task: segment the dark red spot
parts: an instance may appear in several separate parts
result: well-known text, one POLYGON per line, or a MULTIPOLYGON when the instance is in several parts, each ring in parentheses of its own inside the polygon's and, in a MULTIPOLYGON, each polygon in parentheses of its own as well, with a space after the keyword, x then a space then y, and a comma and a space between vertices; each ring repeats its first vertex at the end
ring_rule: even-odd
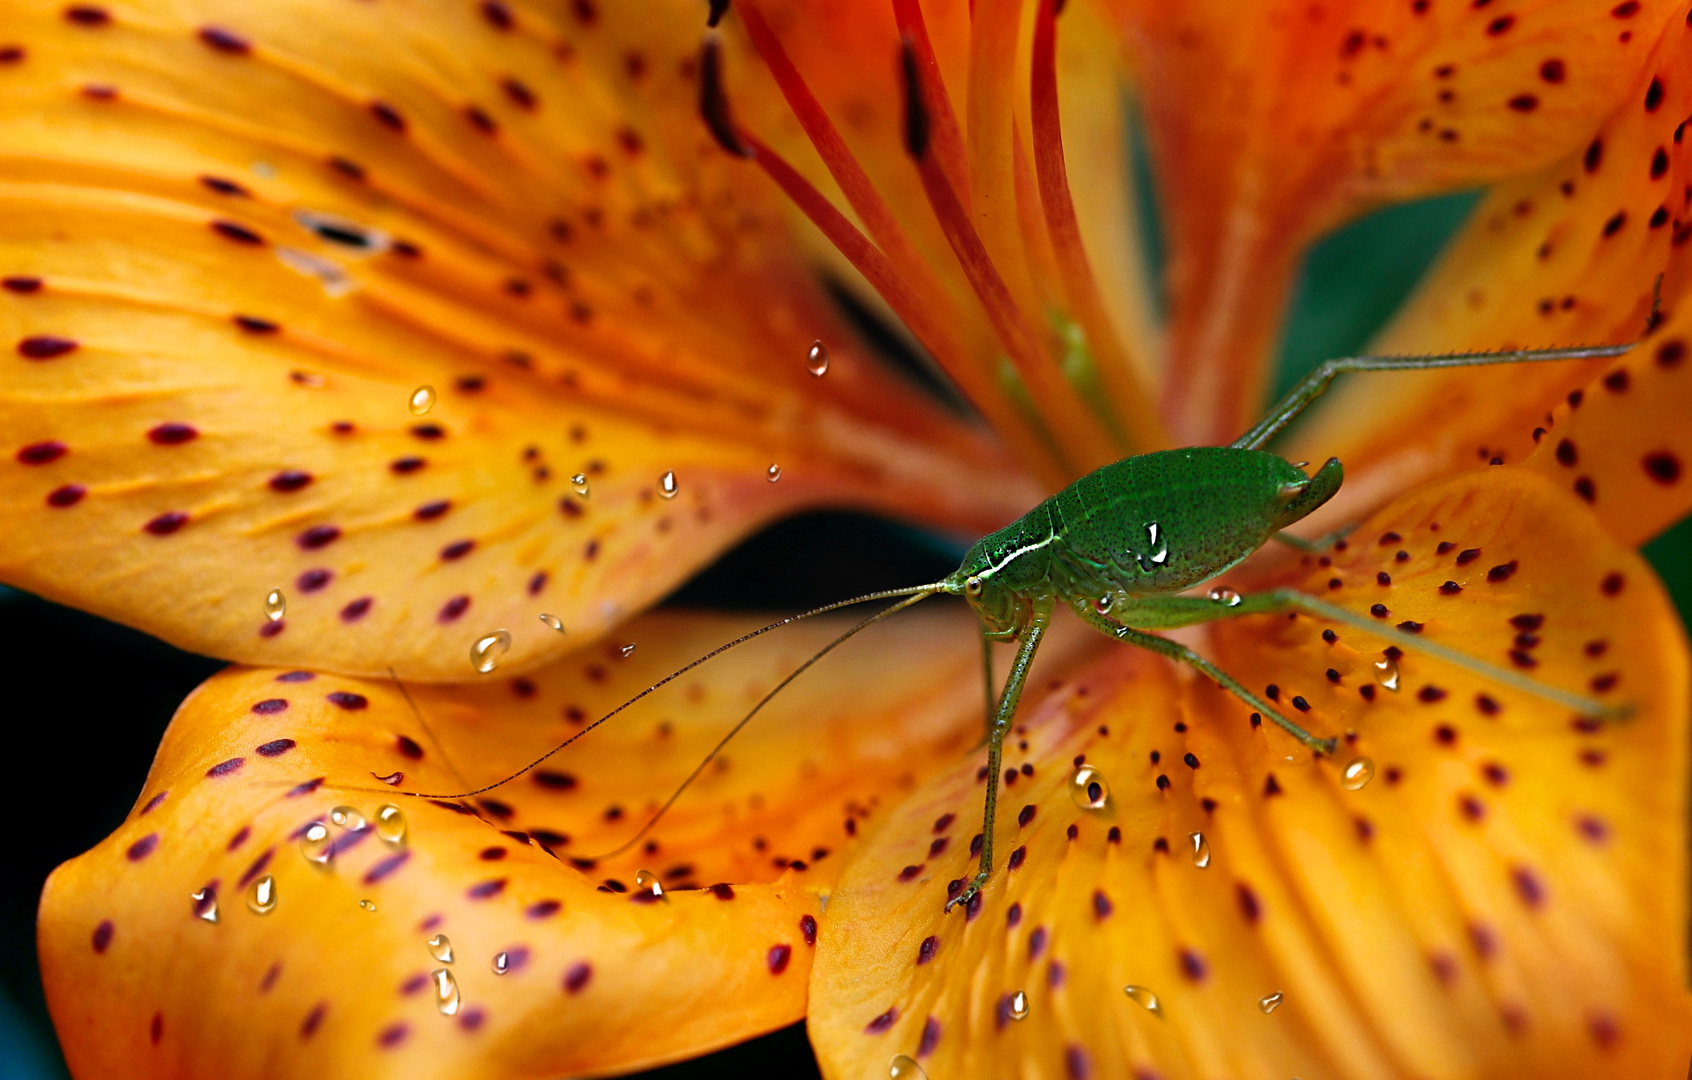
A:
POLYGON ((241 769, 244 764, 244 757, 235 757, 227 760, 213 766, 206 771, 205 776, 209 778, 216 778, 232 774, 241 769))
POLYGON ((392 106, 382 101, 378 100, 369 104, 369 110, 376 120, 393 131, 403 133, 406 129, 406 122, 403 116, 392 106))
POLYGON ((358 621, 368 614, 374 602, 373 597, 367 595, 353 599, 343 606, 338 614, 341 621, 351 624, 358 621))
POLYGON ((1595 138, 1588 146, 1583 156, 1583 163, 1586 173, 1595 173, 1601 165, 1603 154, 1603 144, 1601 138, 1595 138))
POLYGON ((573 994, 580 992, 591 980, 593 970, 591 964, 585 961, 580 961, 571 965, 566 971, 563 978, 563 987, 566 992, 573 994))
POLYGON ((239 223, 219 219, 209 223, 210 227, 221 236, 235 242, 248 245, 260 245, 264 243, 263 237, 253 230, 239 223))
POLYGON ((1487 33, 1495 37, 1508 31, 1515 24, 1515 17, 1510 14, 1492 19, 1487 28, 1487 33))
POLYGON ((498 126, 491 116, 478 106, 471 105, 464 108, 464 114, 468 122, 484 135, 492 135, 496 134, 498 126))
POLYGON ((12 64, 21 62, 28 53, 22 45, 9 44, 0 46, 0 64, 12 64))
POLYGON ((272 715, 287 710, 289 703, 286 699, 276 698, 260 700, 250 708, 253 713, 261 715, 272 715))
POLYGON ((158 1045, 162 1039, 163 1031, 163 1021, 162 1012, 155 1012, 152 1018, 150 1026, 150 1038, 153 1045, 158 1045))
POLYGON ((320 590, 328 584, 333 576, 333 572, 326 568, 314 568, 303 572, 296 578, 296 587, 300 592, 309 594, 320 590))
POLYGON ((1543 62, 1538 70, 1542 79, 1548 83, 1555 84, 1563 82, 1566 76, 1565 62, 1560 59, 1553 58, 1543 62))
POLYGON ((22 338, 17 345, 17 352, 23 357, 34 360, 43 360, 57 358, 78 349, 78 342, 67 338, 49 335, 36 335, 22 338))
POLYGON ((1505 581, 1512 577, 1518 568, 1518 560, 1512 560, 1507 563, 1492 567, 1487 574, 1487 582, 1492 583, 1497 583, 1505 581))
POLYGON ((800 918, 799 925, 803 939, 808 946, 815 946, 818 927, 816 919, 807 913, 800 918))
POLYGON ((46 497, 46 503, 52 508, 66 508, 76 505, 86 495, 86 489, 84 485, 72 483, 60 486, 49 493, 46 497))
POLYGON ((1501 710, 1500 704, 1490 696, 1483 693, 1477 693, 1475 700, 1476 707, 1483 715, 1496 716, 1501 710))
POLYGON ((1594 692, 1603 693, 1610 691, 1617 685, 1620 677, 1619 673, 1610 672, 1595 676, 1590 680, 1589 685, 1594 692))
POLYGON ((1624 0, 1611 9, 1612 16, 1618 19, 1625 19, 1630 18, 1637 14, 1640 8, 1639 0, 1624 0))
POLYGON ((1418 700, 1427 704, 1432 704, 1444 700, 1447 696, 1447 692, 1439 687, 1430 684, 1422 687, 1418 692, 1418 700))
POLYGON ((188 513, 179 511, 170 511, 158 515, 148 521, 143 527, 144 531, 154 536, 164 536, 172 534, 188 522, 188 513))
POLYGON ((1577 478, 1572 486, 1573 491, 1586 502, 1594 504, 1596 497, 1595 483, 1590 477, 1582 476, 1577 478))
POLYGON ((1604 595, 1613 597, 1621 593, 1625 584, 1625 577, 1619 572, 1611 572, 1601 580, 1600 589, 1604 595))
POLYGON ((1023 807, 1019 813, 1018 818, 1018 825, 1024 827, 1035 818, 1036 808, 1034 804, 1028 804, 1023 807))
POLYGON ((1026 846, 1020 846, 1011 853, 1007 865, 1009 870, 1013 871, 1019 869, 1023 864, 1026 858, 1026 846))
POLYGON ((465 539, 449 544, 442 548, 439 554, 441 559, 445 561, 454 561, 461 558, 473 550, 476 542, 472 539, 465 539))
POLYGON ((274 757, 282 755, 296 746, 295 740, 285 738, 264 743, 256 748, 256 754, 267 757, 274 757))
POLYGON ((1610 392, 1619 393, 1627 391, 1630 386, 1630 377, 1627 368, 1619 368, 1603 376, 1603 384, 1610 392))
POLYGON ((1387 618, 1390 614, 1389 610, 1384 604, 1376 603, 1371 606, 1370 611, 1371 615, 1377 618, 1387 618))
POLYGON ((334 691, 326 694, 326 699, 333 704, 344 710, 353 711, 362 710, 368 707, 368 700, 364 695, 352 692, 342 691, 334 691))
POLYGON ((1481 822, 1485 816, 1485 806, 1477 797, 1466 793, 1459 796, 1458 803, 1460 813, 1471 822, 1481 822))
POLYGON ((0 286, 10 292, 21 294, 31 294, 39 291, 42 287, 42 279, 38 277, 14 275, 0 278, 0 286))
POLYGON ((138 816, 145 816, 163 803, 168 795, 168 790, 160 792, 151 798, 138 812, 138 816))
POLYGON ((562 907, 562 902, 555 899, 544 899, 530 904, 525 910, 525 916, 532 920, 540 920, 548 918, 556 914, 562 907))
POLYGON ((268 480, 268 486, 273 490, 280 493, 291 493, 302 489, 310 484, 314 479, 311 473, 301 470, 291 469, 276 473, 268 480))
POLYGON ((471 603, 471 598, 467 595, 458 595, 445 602, 437 615, 437 621, 441 623, 448 623, 456 620, 467 610, 471 603))
POLYGON ((366 171, 362 165, 341 155, 334 155, 329 158, 327 163, 334 169, 350 179, 357 181, 365 180, 366 171))
POLYGON ((481 12, 486 21, 499 30, 510 30, 514 24, 514 19, 508 7, 499 0, 485 0, 481 5, 481 12))
POLYGON ((1282 789, 1273 773, 1267 775, 1263 790, 1264 797, 1276 796, 1282 794, 1282 789))
POLYGON ((1065 1068, 1067 1080, 1090 1080, 1091 1076, 1090 1059, 1084 1048, 1076 1044, 1068 1044, 1065 1048, 1065 1068))
POLYGON ((34 466, 45 465, 58 460, 68 452, 68 447, 62 442, 56 440, 39 442, 24 446, 17 451, 16 458, 21 464, 34 466))
POLYGON ((1103 919, 1111 915, 1114 909, 1112 903, 1106 894, 1101 890, 1095 890, 1092 895, 1092 905, 1096 918, 1103 919))
POLYGON ((218 194, 234 197, 250 197, 250 192, 242 185, 232 180, 212 175, 200 175, 199 182, 206 188, 218 194))
POLYGON ((1447 580, 1439 586, 1439 594, 1447 596, 1456 595, 1462 591, 1461 585, 1455 581, 1447 580))
POLYGON ((296 544, 303 550, 318 550, 333 542, 341 536, 341 529, 334 525, 319 525, 311 527, 297 535, 295 539, 296 544))
POLYGON ((244 55, 250 53, 251 45, 247 40, 226 29, 215 26, 206 26, 199 30, 198 37, 206 45, 215 50, 234 55, 244 55))
POLYGON ((402 734, 396 736, 396 748, 399 753, 412 760, 420 760, 424 755, 424 750, 416 741, 408 736, 402 734))
POLYGON ((1612 215, 1605 223, 1602 229, 1602 236, 1607 237, 1613 236, 1624 226, 1627 219, 1627 214, 1625 210, 1621 210, 1612 215))
POLYGON ((164 446, 180 445, 196 439, 199 433, 192 425, 176 422, 158 424, 147 432, 149 439, 156 444, 164 446))
POLYGON ((1544 886, 1531 869, 1521 866, 1515 866, 1510 871, 1512 881, 1521 900, 1529 907, 1537 908, 1543 904, 1545 897, 1544 886))
POLYGON ((469 899, 476 900, 488 899, 498 895, 505 890, 508 881, 504 878, 488 879, 474 884, 465 891, 469 899))
POLYGON ((111 20, 110 14, 103 8, 91 5, 71 5, 64 10, 64 16, 66 20, 74 24, 86 27, 100 27, 109 24, 111 20))
POLYGON ((1655 356, 1656 363, 1661 367, 1667 369, 1678 367, 1683 361, 1687 352, 1685 340, 1673 339, 1663 342, 1657 349, 1655 356))
POLYGON ((409 1034, 409 1025, 403 1022, 395 1022, 382 1030, 377 1037, 377 1044, 384 1049, 393 1049, 405 1041, 409 1034))
MULTIPOLYGON (((1670 164, 1668 153, 1664 147, 1659 146, 1655 151, 1650 168, 1650 175, 1653 180, 1659 179, 1667 173, 1670 164)), ((1660 227, 1667 219, 1667 210, 1659 206, 1658 215, 1653 215, 1651 228, 1660 227), (1659 214, 1663 220, 1661 221, 1656 220, 1659 214)))
POLYGON ((1576 829, 1584 839, 1595 844, 1605 843, 1609 839, 1610 831, 1607 824, 1593 815, 1587 814, 1581 814, 1576 817, 1575 821, 1576 829))
POLYGON ((441 425, 430 422, 414 423, 409 430, 415 437, 428 441, 435 441, 445 437, 446 431, 441 425))
POLYGON ((1178 952, 1179 962, 1183 973, 1190 981, 1199 982, 1204 980, 1208 973, 1208 967, 1203 957, 1194 950, 1183 947, 1178 952))
POLYGON ((791 956, 791 946, 784 943, 771 946, 766 955, 766 965, 772 975, 780 975, 787 969, 791 956))
POLYGON ((1539 103, 1537 95, 1524 93, 1510 97, 1507 102, 1508 107, 1515 111, 1522 112, 1530 112, 1536 110, 1539 103))
POLYGON ((406 456, 394 460, 389 464, 390 471, 402 475, 409 474, 423 468, 426 463, 424 458, 413 456, 406 456))

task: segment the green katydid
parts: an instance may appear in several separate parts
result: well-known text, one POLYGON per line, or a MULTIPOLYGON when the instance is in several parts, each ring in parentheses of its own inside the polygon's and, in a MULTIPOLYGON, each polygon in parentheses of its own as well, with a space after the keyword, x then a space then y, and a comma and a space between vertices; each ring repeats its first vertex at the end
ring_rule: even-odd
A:
POLYGON ((779 620, 724 644, 655 683, 529 764, 498 781, 465 793, 399 793, 433 799, 465 799, 497 788, 525 774, 626 708, 715 656, 782 626, 862 602, 897 598, 897 602, 843 632, 783 679, 732 728, 632 839, 606 856, 625 850, 643 838, 728 742, 782 689, 833 649, 870 626, 938 593, 964 597, 982 622, 984 643, 1016 641, 1018 648, 1003 689, 996 695, 987 677, 987 777, 979 871, 947 908, 968 902, 990 877, 1001 752, 1035 655, 1059 604, 1066 604, 1087 624, 1111 637, 1192 666, 1318 753, 1332 753, 1336 740, 1315 737, 1191 648, 1153 632, 1266 613, 1301 613, 1340 623, 1591 716, 1616 716, 1617 709, 1483 661, 1289 588, 1242 596, 1225 589, 1198 596, 1189 592, 1245 560, 1273 538, 1308 551, 1335 542, 1344 532, 1309 542, 1281 532, 1333 498, 1342 484, 1343 466, 1333 457, 1312 474, 1261 448, 1324 392, 1338 374, 1350 371, 1404 371, 1476 365, 1617 357, 1631 344, 1436 356, 1364 356, 1327 360, 1307 376, 1255 426, 1227 447, 1191 447, 1130 456, 1087 474, 969 549, 957 570, 939 582, 859 596, 779 620))

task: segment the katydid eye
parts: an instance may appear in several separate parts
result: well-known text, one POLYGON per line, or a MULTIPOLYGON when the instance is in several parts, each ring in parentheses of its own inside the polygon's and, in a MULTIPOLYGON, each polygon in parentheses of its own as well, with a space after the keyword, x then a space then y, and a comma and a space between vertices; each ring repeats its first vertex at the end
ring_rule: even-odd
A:
POLYGON ((980 596, 983 590, 983 586, 982 579, 977 576, 972 576, 966 580, 966 592, 971 596, 980 596))

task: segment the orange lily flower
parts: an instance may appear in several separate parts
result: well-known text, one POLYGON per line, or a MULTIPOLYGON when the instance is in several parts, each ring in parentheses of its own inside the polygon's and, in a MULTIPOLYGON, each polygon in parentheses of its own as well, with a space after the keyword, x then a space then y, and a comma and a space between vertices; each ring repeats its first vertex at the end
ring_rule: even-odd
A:
POLYGON ((233 662, 183 703, 128 821, 48 881, 38 929, 45 988, 75 1075, 607 1075, 698 1054, 804 1018, 828 1076, 1673 1076, 1692 1051, 1686 960, 1688 650, 1680 623, 1638 548, 1691 506, 1687 284, 1692 14, 1664 3, 1226 5, 990 0, 825 7, 742 0, 701 55, 695 4, 179 0, 168 5, 8 3, 0 29, 0 315, 11 354, 0 390, 3 579, 233 662), (1314 758, 1222 694, 1149 657, 1076 631, 1049 645, 1000 777, 980 776, 981 676, 969 617, 919 611, 854 642, 792 686, 633 850, 615 853, 757 699, 844 626, 818 619, 713 661, 510 784, 456 800, 402 795, 481 788, 753 622, 643 609, 758 525, 807 506, 857 506, 958 533, 994 528, 1088 468, 1160 444, 1228 441, 1258 412, 1295 263, 1314 237, 1374 204, 1486 182, 1492 189, 1382 343, 1414 352, 1649 338, 1623 361, 1357 379, 1289 439, 1289 455, 1343 457, 1352 476, 1329 518, 1362 522, 1350 545, 1320 558, 1255 560, 1230 586, 1294 585, 1560 687, 1627 703, 1628 719, 1604 723, 1305 617, 1216 624, 1205 645, 1225 668, 1346 743, 1342 762, 1314 758), (1131 250, 1121 86, 1140 93, 1169 227, 1171 320, 1161 341, 1131 250), (900 319, 990 428, 960 419, 874 364, 819 283, 818 265, 900 319), (999 871, 975 903, 946 915, 987 781, 1003 785, 999 871), (812 341, 826 343, 826 374, 805 370, 812 341))

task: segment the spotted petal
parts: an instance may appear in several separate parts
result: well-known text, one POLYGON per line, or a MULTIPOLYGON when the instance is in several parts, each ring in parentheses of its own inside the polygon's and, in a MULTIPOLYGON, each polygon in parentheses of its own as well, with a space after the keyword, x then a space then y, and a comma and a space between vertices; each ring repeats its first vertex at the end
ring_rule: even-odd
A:
POLYGON ((1624 99, 1666 26, 1684 17, 1683 5, 1648 0, 1604 5, 1562 1, 1515 8, 1421 0, 1389 4, 1323 4, 1291 8, 1214 3, 1172 5, 1153 1, 1115 4, 1138 65, 1171 238, 1172 378, 1165 396, 1184 439, 1226 442, 1253 421, 1269 375, 1265 365, 1301 250, 1316 233, 1378 203, 1493 181, 1535 168, 1578 150, 1624 99))
POLYGON ((898 866, 917 861, 937 817, 961 840, 981 799, 972 761, 922 786, 852 861, 822 922, 811 1032, 831 1076, 879 1075, 902 1052, 937 1077, 1016 1071, 1050 1076, 1577 1077, 1676 1075, 1692 1048, 1685 983, 1687 672, 1682 631, 1644 561, 1609 537, 1578 501, 1530 472, 1505 466, 1431 486, 1387 506, 1348 549, 1300 583, 1359 611, 1382 602, 1391 620, 1484 659, 1632 707, 1626 720, 1596 721, 1406 651, 1394 693, 1375 678, 1381 643, 1343 626, 1331 643, 1312 620, 1262 616, 1223 626, 1215 636, 1217 660, 1319 734, 1342 737, 1340 757, 1316 760, 1273 727, 1252 725, 1242 704, 1199 682, 1183 690, 1160 661, 1127 652, 1074 672, 1023 719, 1033 776, 1002 792, 996 873, 978 905, 944 915, 947 882, 974 869, 962 850, 928 862, 920 880, 899 881, 898 866), (1109 783, 1106 806, 1087 810, 1071 798, 1073 763, 1085 762, 1109 783))
MULTIPOLYGON (((1613 116, 1572 154, 1534 174, 1501 184, 1488 195, 1409 304, 1374 346, 1377 351, 1407 353, 1630 341, 1644 333, 1656 297, 1662 318, 1674 314, 1685 295, 1692 228, 1692 160, 1686 149, 1686 120, 1692 116, 1692 27, 1677 19, 1664 34, 1613 116)), ((1336 521, 1423 479, 1492 460, 1520 461, 1534 448, 1534 429, 1548 427, 1546 412, 1567 394, 1608 370, 1601 361, 1354 378, 1312 415, 1312 425, 1289 443, 1299 456, 1338 453, 1348 465, 1348 489, 1327 520, 1336 521)), ((1649 366, 1649 345, 1627 360, 1636 370, 1649 366)), ((1666 433, 1660 422, 1650 430, 1659 438, 1666 433)))
POLYGON ((980 737, 979 656, 966 615, 915 611, 856 640, 800 680, 725 751, 642 844, 623 856, 587 859, 624 843, 748 707, 792 667, 843 629, 838 619, 790 628, 704 666, 515 782, 470 799, 409 799, 404 792, 459 792, 502 776, 687 659, 749 627, 746 619, 660 613, 627 625, 632 655, 581 653, 527 677, 498 677, 479 687, 409 686, 417 714, 394 683, 262 668, 232 668, 202 685, 174 720, 133 815, 99 847, 55 871, 41 905, 40 946, 48 998, 67 1057, 77 1076, 481 1076, 602 1074, 693 1055, 794 1021, 803 1014, 815 929, 844 853, 910 788, 980 737), (430 972, 451 971, 462 1000, 451 1017, 437 1010, 430 972), (407 831, 402 843, 382 838, 379 806, 399 805, 407 831), (322 866, 305 856, 313 822, 334 845, 322 866), (333 823, 337 806, 354 806, 370 826, 356 831, 333 823), (254 913, 255 887, 273 886, 274 911, 254 913), (636 886, 640 869, 657 874, 664 900, 636 886), (191 898, 204 888, 216 893, 216 922, 191 898), (454 960, 433 959, 426 941, 442 933, 454 960))
MULTIPOLYGON (((581 3, 549 14, 496 2, 402 7, 297 1, 257 6, 193 1, 161 7, 12 5, 0 26, 0 196, 9 225, 1 242, 0 505, 14 525, 0 540, 0 571, 10 582, 138 626, 195 650, 240 660, 429 679, 470 678, 469 644, 493 627, 528 628, 549 611, 585 639, 650 601, 757 523, 806 505, 854 503, 975 530, 1000 521, 1034 497, 1025 483, 985 483, 982 463, 1009 468, 994 445, 874 366, 791 249, 777 192, 712 145, 691 104, 699 10, 678 0, 672 13, 581 3), (805 370, 814 338, 832 354, 824 379, 805 370), (261 605, 273 587, 286 595, 286 618, 268 622, 261 605), (410 406, 423 386, 437 397, 426 413, 410 406)), ((530 665, 562 651, 572 639, 518 630, 510 662, 530 665)))

